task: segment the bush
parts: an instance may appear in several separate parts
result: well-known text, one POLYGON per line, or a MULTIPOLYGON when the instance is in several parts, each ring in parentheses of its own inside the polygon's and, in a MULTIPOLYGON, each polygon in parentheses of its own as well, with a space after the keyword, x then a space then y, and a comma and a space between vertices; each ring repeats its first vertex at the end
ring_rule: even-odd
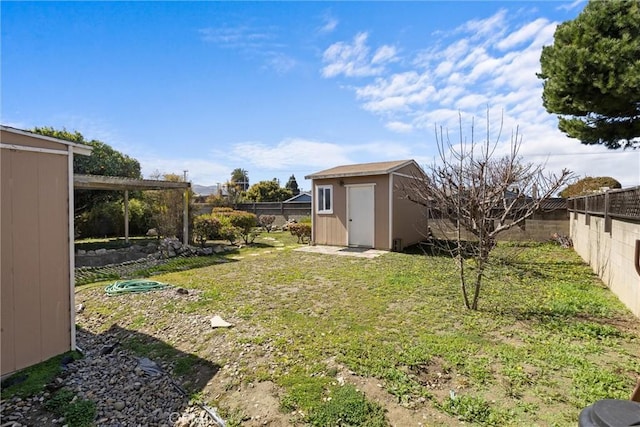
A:
POLYGON ((217 218, 221 225, 220 232, 220 237, 234 244, 238 237, 242 238, 246 244, 253 243, 258 234, 255 230, 258 224, 258 220, 255 214, 243 211, 234 210, 230 208, 214 208, 212 211, 212 217, 217 218))
POLYGON ((101 203, 94 206, 89 210, 83 212, 77 220, 77 231, 82 238, 97 237, 114 237, 124 235, 124 221, 123 204, 119 201, 101 203))
POLYGON ((308 223, 293 223, 289 225, 289 230, 292 235, 297 236, 298 243, 305 243, 305 238, 309 243, 311 236, 311 225, 308 223))
POLYGON ((270 232, 273 226, 273 222, 274 222, 276 217, 272 215, 260 215, 258 218, 258 222, 260 226, 264 228, 267 232, 270 232))
POLYGON ((206 241, 216 238, 219 234, 221 228, 221 224, 218 218, 215 217, 211 214, 207 215, 200 215, 194 219, 193 232, 194 240, 204 247, 206 241))

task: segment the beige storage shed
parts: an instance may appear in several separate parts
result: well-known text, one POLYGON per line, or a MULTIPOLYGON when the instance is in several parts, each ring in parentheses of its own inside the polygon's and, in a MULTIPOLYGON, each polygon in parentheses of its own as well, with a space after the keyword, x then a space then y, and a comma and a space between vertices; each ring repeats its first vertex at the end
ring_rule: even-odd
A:
POLYGON ((2 376, 41 362, 61 353, 75 349, 73 218, 73 158, 75 154, 88 155, 92 152, 90 147, 5 126, 0 126, 1 198, 0 241, 1 312, 0 317, 1 341, 1 372, 2 376))
POLYGON ((411 181, 425 178, 424 172, 414 160, 395 161, 357 164, 340 166, 314 173, 304 177, 312 180, 312 244, 372 248, 387 250, 401 250, 424 239, 427 231, 427 217, 425 208, 408 200, 404 194, 411 181))

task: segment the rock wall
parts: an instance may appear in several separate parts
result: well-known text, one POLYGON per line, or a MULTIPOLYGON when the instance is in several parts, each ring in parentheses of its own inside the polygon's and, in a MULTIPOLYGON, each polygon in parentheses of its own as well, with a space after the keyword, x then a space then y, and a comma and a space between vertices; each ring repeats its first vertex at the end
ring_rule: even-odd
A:
POLYGON ((215 248, 209 247, 203 248, 187 245, 183 245, 177 238, 166 238, 156 243, 150 243, 144 246, 135 244, 125 248, 115 249, 79 250, 76 252, 75 261, 76 267, 98 267, 113 264, 118 264, 145 258, 156 259, 166 259, 181 256, 203 256, 212 254, 222 252, 223 248, 215 248))

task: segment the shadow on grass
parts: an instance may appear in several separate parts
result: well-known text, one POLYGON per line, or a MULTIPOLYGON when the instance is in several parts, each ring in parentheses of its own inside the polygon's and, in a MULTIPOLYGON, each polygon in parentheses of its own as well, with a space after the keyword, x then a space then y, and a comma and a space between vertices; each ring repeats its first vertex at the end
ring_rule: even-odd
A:
POLYGON ((409 247, 405 248, 404 253, 412 255, 425 255, 430 256, 451 258, 456 257, 460 252, 465 259, 474 256, 478 249, 478 245, 477 242, 471 241, 461 241, 461 246, 459 249, 457 242, 453 240, 439 239, 430 239, 418 243, 409 247))

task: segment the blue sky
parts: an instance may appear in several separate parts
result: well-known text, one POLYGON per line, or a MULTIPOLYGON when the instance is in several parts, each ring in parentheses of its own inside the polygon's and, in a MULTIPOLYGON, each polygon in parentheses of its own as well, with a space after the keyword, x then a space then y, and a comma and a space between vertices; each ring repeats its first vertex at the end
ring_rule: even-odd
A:
POLYGON ((456 140, 459 112, 462 116, 465 135, 474 116, 479 136, 484 134, 485 113, 488 105, 495 133, 501 117, 505 120, 501 139, 506 143, 517 125, 523 139, 521 151, 524 161, 545 162, 550 172, 567 167, 582 176, 611 175, 627 186, 640 184, 640 150, 623 152, 582 145, 557 131, 557 119, 542 108, 541 81, 536 78, 541 47, 552 43, 556 25, 577 16, 586 4, 580 1, 568 2, 244 2, 1 2, 2 46, 1 80, 2 124, 27 129, 43 125, 80 131, 87 138, 99 139, 140 161, 145 177, 155 172, 187 174, 192 182, 206 186, 227 181, 234 168, 247 169, 251 183, 276 177, 284 184, 293 173, 302 189, 311 188, 304 175, 342 164, 414 158, 421 166, 432 163, 436 154, 434 126, 446 126, 456 140))

